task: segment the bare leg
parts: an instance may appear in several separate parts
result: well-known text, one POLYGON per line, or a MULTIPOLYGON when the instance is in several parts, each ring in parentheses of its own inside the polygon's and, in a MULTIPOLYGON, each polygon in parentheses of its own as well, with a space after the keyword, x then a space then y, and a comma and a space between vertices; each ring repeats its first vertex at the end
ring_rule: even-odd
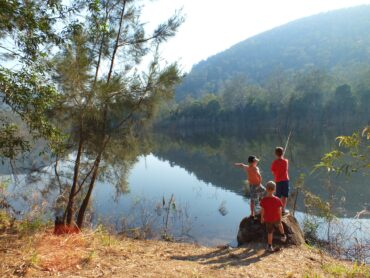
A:
POLYGON ((287 197, 282 196, 281 199, 281 200, 283 204, 283 209, 282 207, 283 213, 285 211, 287 202, 287 197))
POLYGON ((282 223, 281 222, 278 226, 279 231, 281 236, 280 241, 281 239, 281 242, 285 243, 287 240, 287 236, 285 235, 284 228, 282 223))
POLYGON ((280 234, 283 235, 284 235, 285 231, 284 233, 284 228, 282 223, 280 223, 278 227, 279 229, 280 234))
POLYGON ((269 233, 268 234, 268 244, 271 245, 272 245, 273 237, 273 232, 269 233))
POLYGON ((255 206, 254 199, 251 199, 250 202, 250 206, 251 216, 254 217, 255 215, 255 206))

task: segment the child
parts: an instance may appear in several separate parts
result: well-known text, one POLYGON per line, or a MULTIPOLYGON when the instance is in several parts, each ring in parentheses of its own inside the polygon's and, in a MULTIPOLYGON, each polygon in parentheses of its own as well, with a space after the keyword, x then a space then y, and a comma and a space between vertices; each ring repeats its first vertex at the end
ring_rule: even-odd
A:
POLYGON ((260 203, 261 207, 261 223, 266 223, 266 226, 268 235, 267 240, 268 238, 268 245, 266 249, 267 251, 272 252, 276 250, 272 247, 273 236, 274 227, 278 228, 281 235, 281 241, 286 243, 287 238, 284 232, 284 228, 281 222, 282 214, 282 206, 283 206, 282 202, 278 197, 274 196, 275 188, 276 190, 276 185, 273 181, 269 181, 266 185, 266 189, 267 193, 266 197, 263 198, 260 203))
POLYGON ((246 172, 249 184, 250 190, 250 196, 251 198, 250 203, 251 217, 255 217, 256 212, 255 211, 255 205, 257 201, 258 203, 260 199, 263 195, 265 191, 265 188, 261 185, 262 179, 259 169, 257 166, 259 159, 255 156, 249 156, 248 159, 248 165, 246 165, 242 163, 236 163, 233 165, 244 168, 246 172))
POLYGON ((284 149, 281 147, 276 147, 275 152, 276 158, 273 162, 271 166, 271 170, 274 176, 276 184, 276 196, 280 198, 282 202, 283 205, 282 212, 284 214, 286 213, 286 209, 287 199, 289 195, 289 184, 288 165, 288 161, 284 156, 284 149))

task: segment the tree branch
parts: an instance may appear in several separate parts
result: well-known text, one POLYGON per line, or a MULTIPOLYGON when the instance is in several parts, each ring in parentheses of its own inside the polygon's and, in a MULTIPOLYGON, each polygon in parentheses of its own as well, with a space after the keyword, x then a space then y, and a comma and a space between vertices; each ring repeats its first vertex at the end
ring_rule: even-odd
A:
POLYGON ((123 4, 120 17, 119 28, 117 34, 115 45, 113 51, 109 72, 108 71, 107 84, 110 81, 113 70, 114 63, 116 54, 119 46, 119 39, 121 34, 122 26, 125 10, 127 0, 123 0, 123 4))
POLYGON ((56 158, 56 159, 54 167, 54 171, 56 178, 57 181, 59 186, 60 193, 61 195, 63 191, 62 189, 62 185, 60 180, 60 176, 58 170, 59 159, 57 155, 56 158))

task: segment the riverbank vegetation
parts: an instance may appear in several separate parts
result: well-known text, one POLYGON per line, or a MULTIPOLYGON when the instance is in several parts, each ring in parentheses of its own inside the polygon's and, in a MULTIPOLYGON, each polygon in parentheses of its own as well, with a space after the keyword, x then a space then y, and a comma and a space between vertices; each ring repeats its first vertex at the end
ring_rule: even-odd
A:
POLYGON ((101 227, 95 230, 86 230, 83 234, 59 236, 53 235, 49 226, 40 226, 36 229, 19 231, 22 222, 14 222, 10 225, 2 218, 0 224, 1 233, 0 238, 0 252, 2 259, 0 263, 0 277, 37 277, 46 276, 55 277, 98 276, 121 277, 124 272, 126 277, 150 277, 154 276, 177 277, 234 277, 241 276, 264 277, 268 276, 285 277, 366 277, 370 275, 370 267, 360 264, 347 262, 334 259, 324 252, 314 248, 306 246, 288 248, 273 254, 265 253, 263 244, 252 244, 239 248, 231 248, 224 246, 210 248, 191 244, 156 241, 135 240, 122 236, 114 236, 101 227))

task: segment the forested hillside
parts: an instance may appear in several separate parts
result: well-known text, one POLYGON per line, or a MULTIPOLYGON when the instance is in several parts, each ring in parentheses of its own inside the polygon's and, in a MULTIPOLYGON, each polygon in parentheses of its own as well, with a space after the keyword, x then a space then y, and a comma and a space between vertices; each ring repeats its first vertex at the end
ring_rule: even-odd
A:
POLYGON ((366 70, 358 76, 359 81, 347 83, 343 83, 334 75, 330 75, 325 72, 317 70, 309 70, 302 73, 295 73, 291 75, 282 76, 278 74, 262 86, 252 84, 242 77, 227 81, 218 94, 208 94, 201 98, 196 100, 188 98, 180 103, 175 103, 171 109, 163 112, 161 120, 157 123, 157 127, 173 130, 183 128, 202 131, 243 130, 265 129, 298 130, 306 131, 314 129, 334 129, 343 131, 349 128, 359 128, 370 122, 370 71, 366 70))
POLYGON ((188 96, 199 98, 208 93, 220 93, 226 82, 238 76, 246 78, 249 83, 262 85, 278 74, 288 74, 314 67, 334 75, 338 79, 342 79, 343 83, 356 78, 358 72, 362 72, 370 63, 370 5, 351 8, 334 11, 300 19, 243 41, 227 50, 195 65, 182 84, 178 87, 176 95, 177 100, 183 100, 188 96))

